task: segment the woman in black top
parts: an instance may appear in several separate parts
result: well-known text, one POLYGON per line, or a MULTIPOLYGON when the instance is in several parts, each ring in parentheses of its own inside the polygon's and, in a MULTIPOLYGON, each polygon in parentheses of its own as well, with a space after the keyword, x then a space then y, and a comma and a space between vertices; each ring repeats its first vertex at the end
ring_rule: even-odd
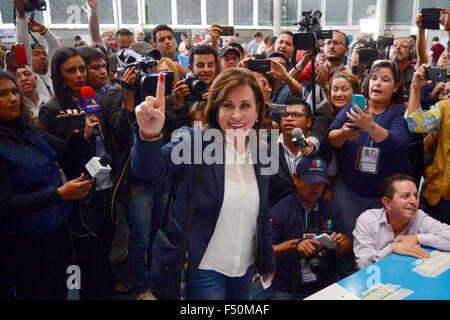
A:
MULTIPOLYGON (((82 154, 75 154, 72 150, 85 147, 86 142, 81 133, 73 131, 64 141, 43 131, 31 117, 31 113, 24 104, 13 78, 0 70, 0 177, 0 209, 1 247, 0 268, 4 269, 0 273, 14 285, 15 297, 19 299, 63 299, 67 298, 66 271, 70 263, 70 244, 66 224, 70 202, 65 200, 83 199, 91 188, 92 180, 84 181, 84 174, 79 175, 76 179, 67 182, 60 166, 65 169, 74 163, 74 159, 85 160, 82 154)), ((7 295, 12 292, 3 286, 0 291, 7 295)))

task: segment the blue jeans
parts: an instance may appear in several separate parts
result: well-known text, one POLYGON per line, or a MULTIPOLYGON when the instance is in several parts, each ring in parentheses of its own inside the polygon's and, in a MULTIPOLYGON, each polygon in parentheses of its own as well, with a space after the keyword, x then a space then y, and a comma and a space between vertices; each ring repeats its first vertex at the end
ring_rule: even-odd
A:
POLYGON ((251 265, 244 276, 240 277, 230 277, 215 271, 198 269, 194 274, 194 276, 187 289, 187 300, 249 300, 251 292, 252 282, 252 278, 254 274, 254 265, 251 265))
POLYGON ((145 292, 150 289, 149 273, 151 258, 151 248, 156 234, 160 226, 168 196, 170 185, 170 180, 157 183, 149 183, 142 185, 132 185, 130 188, 130 194, 131 198, 127 218, 128 225, 130 229, 128 253, 128 262, 131 281, 137 295, 145 292))
MULTIPOLYGON (((291 292, 277 291, 273 291, 272 294, 272 300, 294 300, 291 292)), ((308 297, 300 294, 297 294, 295 298, 295 300, 301 300, 308 297)))

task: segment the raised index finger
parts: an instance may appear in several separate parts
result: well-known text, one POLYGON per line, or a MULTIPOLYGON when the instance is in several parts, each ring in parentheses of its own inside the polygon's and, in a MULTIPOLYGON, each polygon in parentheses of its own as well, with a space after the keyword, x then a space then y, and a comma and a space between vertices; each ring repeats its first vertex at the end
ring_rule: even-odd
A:
POLYGON ((165 76, 163 72, 160 72, 158 76, 158 81, 156 93, 156 99, 160 101, 164 101, 165 97, 165 76))

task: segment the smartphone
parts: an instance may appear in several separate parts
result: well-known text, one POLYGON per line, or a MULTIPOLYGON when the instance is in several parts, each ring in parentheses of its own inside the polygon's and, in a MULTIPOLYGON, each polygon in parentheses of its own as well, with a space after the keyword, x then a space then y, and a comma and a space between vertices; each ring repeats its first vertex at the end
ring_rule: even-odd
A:
POLYGON ((358 108, 357 110, 354 106, 354 104, 358 105, 364 112, 365 106, 365 98, 363 95, 357 94, 353 94, 352 97, 352 109, 357 113, 359 113, 358 108))
POLYGON ((269 60, 263 59, 253 59, 248 61, 248 69, 259 73, 263 73, 263 74, 270 71, 271 69, 271 63, 269 60))
POLYGON ((18 66, 28 64, 26 53, 25 45, 23 44, 16 44, 15 47, 15 52, 16 62, 18 66))
POLYGON ((226 36, 233 36, 234 34, 234 26, 220 26, 220 29, 224 30, 223 31, 221 35, 226 36))
POLYGON ((421 9, 422 17, 422 25, 424 29, 428 29, 439 30, 440 28, 439 24, 440 14, 441 13, 439 8, 423 8, 421 9))
POLYGON ((446 68, 442 68, 430 67, 432 68, 427 68, 425 69, 426 73, 426 77, 425 75, 426 80, 431 80, 439 82, 446 82, 447 78, 447 70, 446 68))
POLYGON ((84 129, 85 128, 86 120, 86 114, 82 113, 83 114, 73 115, 58 115, 56 118, 56 130, 59 132, 68 132, 74 130, 84 129))

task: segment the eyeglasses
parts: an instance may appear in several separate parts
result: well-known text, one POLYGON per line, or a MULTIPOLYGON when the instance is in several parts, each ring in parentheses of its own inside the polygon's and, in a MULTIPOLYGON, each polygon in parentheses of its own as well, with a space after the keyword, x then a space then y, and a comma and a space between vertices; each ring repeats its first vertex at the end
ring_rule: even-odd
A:
POLYGON ((299 119, 303 117, 304 115, 303 113, 297 112, 291 112, 293 113, 287 112, 282 112, 281 114, 280 112, 281 118, 289 118, 291 116, 295 119, 299 119))
POLYGON ((341 41, 333 40, 326 40, 324 43, 325 45, 330 46, 333 44, 336 46, 341 45, 345 45, 345 43, 341 41))
POLYGON ((399 47, 404 48, 408 48, 409 50, 410 44, 404 43, 394 43, 393 46, 395 48, 399 46, 399 47))

